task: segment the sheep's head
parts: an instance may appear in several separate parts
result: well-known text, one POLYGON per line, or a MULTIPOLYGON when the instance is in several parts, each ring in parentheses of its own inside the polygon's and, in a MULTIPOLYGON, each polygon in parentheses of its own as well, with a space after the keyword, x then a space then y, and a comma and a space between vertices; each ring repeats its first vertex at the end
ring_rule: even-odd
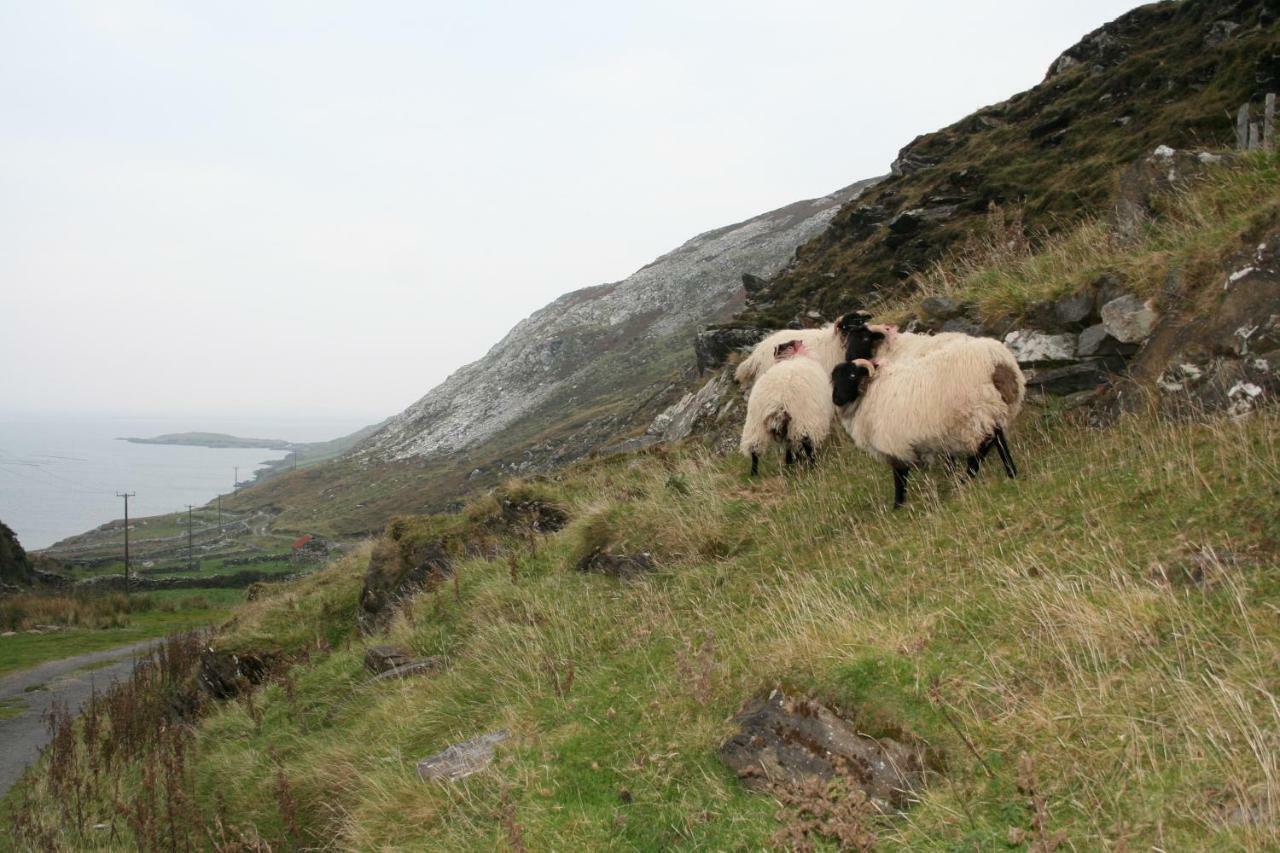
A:
POLYGON ((862 392, 864 381, 874 376, 876 368, 872 362, 866 359, 859 358, 836 366, 832 372, 832 401, 837 406, 843 406, 848 405, 856 401, 862 392))
POLYGON ((862 312, 852 312, 841 317, 836 324, 836 329, 846 347, 845 360, 850 361, 857 359, 870 359, 879 345, 892 335, 896 335, 897 331, 895 326, 880 324, 867 325, 866 321, 871 316, 862 312))

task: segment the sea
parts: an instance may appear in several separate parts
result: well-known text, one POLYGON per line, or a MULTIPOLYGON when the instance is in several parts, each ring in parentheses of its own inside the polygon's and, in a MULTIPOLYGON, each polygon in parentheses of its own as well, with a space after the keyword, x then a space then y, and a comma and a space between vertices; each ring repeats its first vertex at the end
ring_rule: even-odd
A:
POLYGON ((241 481, 248 481, 268 461, 284 458, 288 452, 262 449, 228 449, 138 444, 117 440, 122 437, 148 437, 177 432, 216 432, 245 437, 303 442, 327 441, 354 432, 371 421, 355 419, 259 419, 239 417, 209 417, 193 418, 21 415, 0 414, 0 520, 13 529, 25 550, 36 550, 123 516, 123 501, 116 493, 130 492, 129 511, 131 518, 176 512, 189 504, 201 507, 220 494, 232 493, 237 469, 241 481))

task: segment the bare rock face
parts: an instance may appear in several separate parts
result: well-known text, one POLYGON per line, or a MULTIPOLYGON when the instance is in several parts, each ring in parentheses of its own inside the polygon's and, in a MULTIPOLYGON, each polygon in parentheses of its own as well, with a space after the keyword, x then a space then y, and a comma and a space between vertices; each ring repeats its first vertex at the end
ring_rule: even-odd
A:
POLYGON ((493 762, 495 746, 508 738, 508 734, 505 729, 473 738, 451 745, 444 750, 418 762, 417 769, 420 778, 425 781, 435 780, 454 781, 474 774, 486 768, 493 762))
POLYGON ((871 738, 860 734, 828 707, 811 700, 793 698, 776 689, 768 697, 751 700, 734 719, 740 730, 720 746, 720 758, 750 787, 766 790, 775 785, 797 789, 814 780, 827 781, 841 774, 863 790, 872 804, 882 811, 902 810, 911 803, 912 792, 922 787, 926 770, 924 748, 904 744, 891 738, 871 738))
POLYGON ((694 346, 697 368, 700 374, 725 364, 733 353, 747 350, 769 334, 771 330, 747 327, 749 328, 731 328, 709 329, 696 333, 694 346))
POLYGON ((822 198, 797 203, 730 226, 703 233, 620 281, 568 293, 519 323, 480 360, 462 368, 391 421, 356 450, 356 457, 370 463, 437 457, 472 450, 519 428, 532 432, 527 423, 561 424, 569 411, 601 411, 596 429, 580 428, 570 435, 551 436, 529 467, 550 467, 547 461, 566 461, 608 444, 627 431, 648 423, 671 400, 655 399, 650 410, 643 403, 693 360, 695 331, 731 318, 745 302, 744 271, 750 271, 749 284, 759 286, 791 259, 797 246, 821 233, 842 205, 856 198, 874 180, 857 183, 822 198), (620 386, 636 390, 637 398, 618 400, 620 386))
POLYGON ((1071 334, 1050 334, 1033 330, 1017 330, 1007 334, 1004 341, 1021 365, 1031 365, 1039 363, 1069 361, 1076 357, 1076 336, 1071 334))

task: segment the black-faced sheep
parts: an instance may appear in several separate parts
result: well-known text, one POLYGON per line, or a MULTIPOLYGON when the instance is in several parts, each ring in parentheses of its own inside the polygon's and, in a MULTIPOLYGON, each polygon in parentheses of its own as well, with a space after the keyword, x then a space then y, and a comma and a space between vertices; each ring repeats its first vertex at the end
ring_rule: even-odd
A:
POLYGON ((848 361, 873 356, 878 371, 856 400, 843 405, 839 413, 842 425, 860 448, 885 461, 893 468, 895 488, 894 507, 903 504, 909 471, 934 456, 967 457, 969 475, 976 476, 982 461, 992 448, 997 449, 1009 477, 1017 473, 1004 433, 1019 412, 1025 393, 1025 379, 1011 352, 998 341, 959 334, 932 336, 898 333, 895 327, 847 322, 844 326, 848 361))
POLYGON ((776 345, 772 357, 774 363, 756 381, 748 398, 747 411, 740 444, 741 452, 751 459, 751 476, 758 474, 759 455, 774 441, 784 444, 786 464, 790 465, 802 454, 811 464, 816 462, 816 450, 828 437, 834 412, 829 372, 810 351, 803 339, 793 338, 776 345))

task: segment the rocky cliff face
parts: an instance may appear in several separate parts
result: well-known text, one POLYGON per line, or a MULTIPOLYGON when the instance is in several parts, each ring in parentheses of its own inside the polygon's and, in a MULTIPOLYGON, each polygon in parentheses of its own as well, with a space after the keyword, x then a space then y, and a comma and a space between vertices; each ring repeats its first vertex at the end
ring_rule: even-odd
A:
POLYGON ((694 335, 702 326, 729 318, 745 304, 744 277, 772 276, 792 257, 796 247, 824 230, 839 207, 853 200, 876 179, 859 182, 822 198, 799 202, 740 223, 701 234, 619 282, 586 288, 566 294, 518 324, 480 360, 463 367, 394 419, 360 447, 356 454, 372 463, 456 455, 484 445, 506 447, 528 465, 580 455, 649 422, 676 391, 673 380, 694 363, 694 335))

